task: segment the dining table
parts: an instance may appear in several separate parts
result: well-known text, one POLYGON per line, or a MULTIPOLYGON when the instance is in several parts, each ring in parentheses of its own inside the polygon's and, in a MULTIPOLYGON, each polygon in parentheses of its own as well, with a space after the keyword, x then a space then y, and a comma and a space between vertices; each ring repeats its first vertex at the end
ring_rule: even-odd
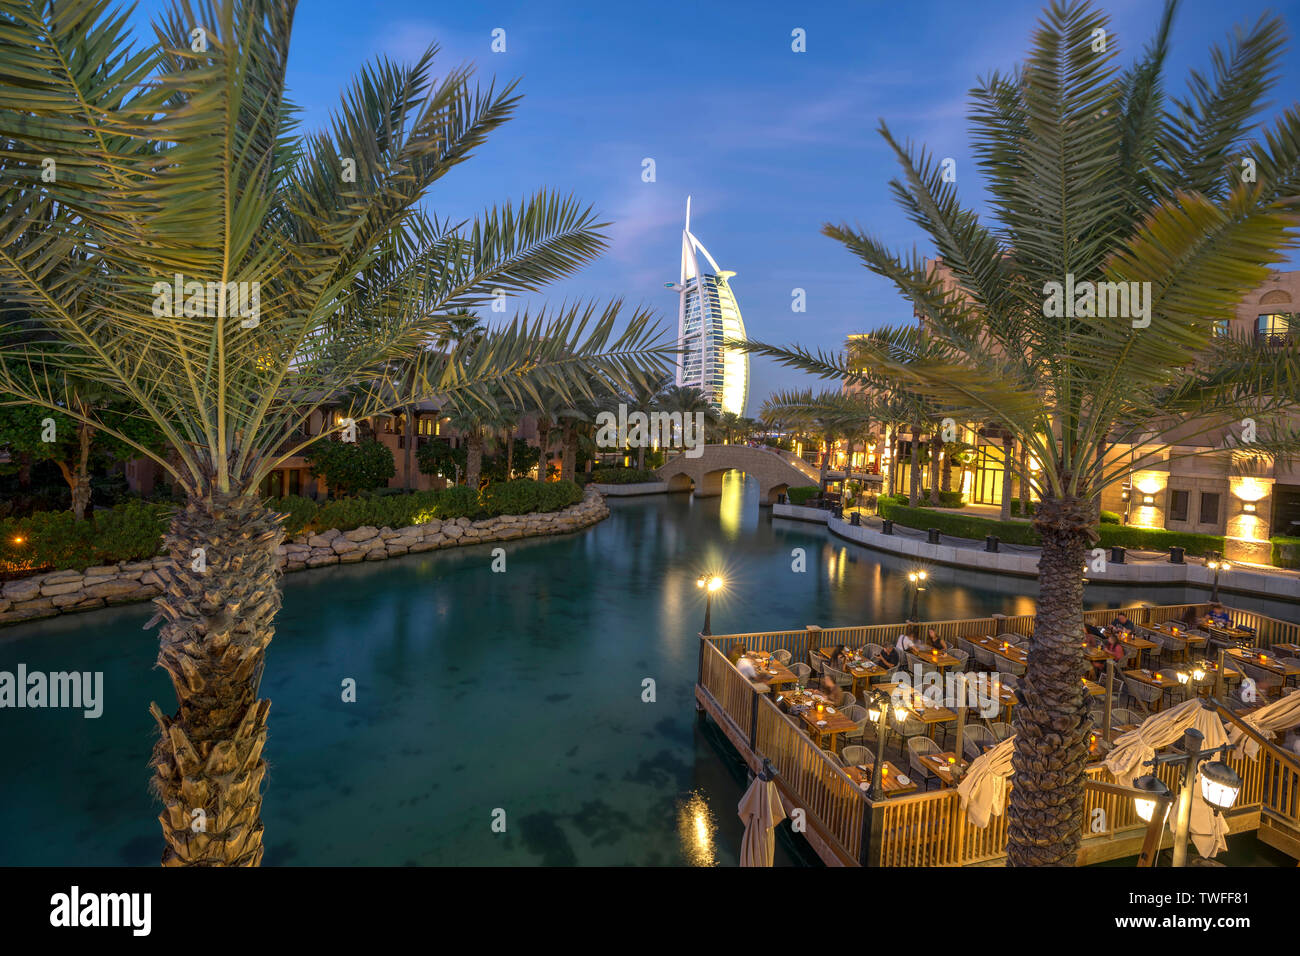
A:
MULTIPOLYGON (((1182 686, 1173 671, 1168 669, 1153 671, 1149 669, 1135 669, 1123 671, 1125 675, 1150 686, 1159 688, 1163 692, 1182 686)), ((1163 706, 1163 695, 1153 703, 1153 710, 1159 710, 1163 706)))
POLYGON ((794 717, 802 722, 805 730, 818 746, 833 751, 838 734, 853 730, 857 725, 841 709, 832 705, 820 694, 813 692, 787 692, 781 695, 781 702, 794 717), (822 706, 822 712, 817 711, 818 705, 822 706))
POLYGON ((779 688, 797 683, 798 678, 791 669, 769 654, 752 651, 742 655, 742 659, 749 659, 754 665, 758 676, 753 679, 774 688, 779 688))
POLYGON ((1244 629, 1234 624, 1223 625, 1207 621, 1200 626, 1211 635, 1238 647, 1249 644, 1255 640, 1255 635, 1253 631, 1244 629))
POLYGON ((1164 639, 1170 639, 1179 643, 1179 659, 1185 662, 1188 658, 1190 648, 1203 648, 1208 642, 1208 635, 1189 632, 1186 625, 1176 621, 1165 621, 1157 624, 1145 625, 1146 630, 1157 633, 1164 639))
POLYGON ((1128 631, 1119 630, 1119 640, 1121 644, 1134 649, 1136 653, 1132 662, 1140 669, 1141 668, 1143 652, 1156 648, 1158 645, 1154 642, 1128 631))
POLYGON ((1227 650, 1225 654, 1226 658, 1249 663, 1279 676, 1285 681, 1300 674, 1300 666, 1285 661, 1274 654, 1263 651, 1232 648, 1227 650))
POLYGON ((991 636, 983 635, 981 636, 968 636, 964 639, 973 645, 979 647, 1012 664, 1021 667, 1027 667, 1027 650, 1004 640, 999 640, 991 636))
POLYGON ((938 779, 942 785, 951 787, 956 785, 959 779, 959 774, 969 766, 969 762, 963 758, 959 759, 953 750, 944 752, 927 754, 918 757, 918 761, 938 779))
MULTIPOLYGON (((886 760, 882 767, 882 790, 885 797, 916 792, 919 786, 902 772, 891 762, 886 760)), ((846 765, 843 770, 859 788, 868 791, 871 786, 875 759, 869 755, 862 765, 846 765)))
MULTIPOLYGON (((842 669, 852 677, 851 691, 855 697, 859 697, 863 685, 878 677, 882 676, 888 672, 886 668, 865 657, 859 655, 855 653, 846 663, 842 669)), ((833 647, 819 647, 816 652, 824 659, 829 661, 833 651, 833 647)))

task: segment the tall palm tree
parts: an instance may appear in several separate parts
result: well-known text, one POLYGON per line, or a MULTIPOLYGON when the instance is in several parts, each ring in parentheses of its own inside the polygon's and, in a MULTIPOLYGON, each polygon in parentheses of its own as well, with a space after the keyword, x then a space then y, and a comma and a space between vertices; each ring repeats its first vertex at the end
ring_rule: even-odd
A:
MULTIPOLYGON (((1085 2, 1054 3, 1043 15, 1025 64, 1010 75, 995 74, 975 87, 972 113, 976 155, 991 191, 992 227, 958 202, 956 186, 929 154, 897 143, 884 125, 881 131, 904 171, 890 186, 906 211, 927 232, 961 290, 953 295, 916 255, 896 256, 875 238, 842 225, 824 229, 911 300, 947 356, 922 360, 879 352, 861 358, 874 369, 964 411, 964 420, 993 422, 1037 459, 1035 527, 1042 541, 1036 621, 1015 717, 1014 785, 1008 807, 1008 862, 1013 865, 1073 865, 1080 845, 1089 720, 1082 692, 1082 565, 1097 535, 1096 493, 1125 475, 1130 463, 1101 454, 1115 440, 1144 447, 1138 464, 1205 454, 1282 454, 1300 448, 1300 436, 1284 422, 1300 401, 1300 346, 1261 349, 1245 338, 1214 333, 1296 239, 1295 199, 1300 178, 1300 108, 1291 103, 1258 138, 1252 138, 1265 96, 1275 83, 1284 33, 1280 20, 1267 15, 1214 53, 1211 76, 1195 75, 1187 98, 1167 103, 1163 75, 1175 3, 1169 3, 1155 40, 1130 68, 1116 68, 1118 48, 1106 17, 1085 2), (1150 294, 1146 316, 1085 307, 1060 315, 1050 296, 1066 280, 1137 283, 1150 294), (1238 436, 1246 417, 1257 423, 1257 441, 1247 445, 1238 436), (1254 159, 1255 182, 1243 180, 1241 156, 1254 159), (1094 48, 1099 29, 1111 38, 1104 51, 1094 48)), ((752 350, 830 377, 857 374, 834 357, 759 345, 752 350)))
POLYGON ((663 390, 658 401, 659 409, 671 414, 676 413, 680 415, 683 422, 697 414, 703 414, 706 428, 718 421, 718 413, 701 390, 692 386, 670 385, 663 390))
POLYGON ((151 706, 160 733, 152 758, 168 865, 257 865, 264 854, 261 809, 269 703, 258 692, 280 602, 276 549, 285 531, 257 494, 261 479, 316 438, 294 438, 311 414, 350 390, 344 414, 357 421, 439 393, 465 401, 499 388, 516 400, 543 387, 580 394, 604 379, 624 387, 661 354, 648 314, 637 312, 617 334, 619 303, 522 316, 467 354, 422 348, 448 330, 445 315, 486 303, 496 289, 528 293, 573 272, 605 248, 601 226, 588 209, 546 193, 489 210, 468 226, 450 226, 418 211, 430 188, 515 112, 515 87, 472 86, 468 67, 433 79, 434 47, 408 67, 381 59, 350 85, 326 131, 300 136, 284 90, 294 4, 269 0, 174 5, 156 21, 157 43, 137 49, 111 0, 90 0, 68 16, 66 4, 0 1, 1 171, 0 307, 28 311, 39 319, 50 343, 14 346, 0 354, 0 392, 46 408, 56 407, 51 378, 33 374, 37 357, 126 398, 163 432, 174 456, 150 450, 88 409, 62 410, 152 459, 187 498, 166 531, 158 665, 171 677, 179 707, 170 716, 151 706), (394 401, 395 367, 412 362, 407 391, 394 401), (48 183, 30 172, 57 156, 58 175, 48 183), (218 283, 233 283, 245 301, 231 303, 218 283), (191 42, 196 23, 202 24, 207 45, 191 42))

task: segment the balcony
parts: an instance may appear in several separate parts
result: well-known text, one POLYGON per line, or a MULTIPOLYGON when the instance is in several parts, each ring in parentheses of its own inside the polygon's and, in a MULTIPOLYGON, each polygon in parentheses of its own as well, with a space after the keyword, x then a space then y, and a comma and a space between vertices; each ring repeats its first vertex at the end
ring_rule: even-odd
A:
POLYGON ((1289 345, 1295 338, 1291 331, 1257 331, 1255 333, 1255 341, 1257 345, 1265 346, 1278 347, 1289 345))

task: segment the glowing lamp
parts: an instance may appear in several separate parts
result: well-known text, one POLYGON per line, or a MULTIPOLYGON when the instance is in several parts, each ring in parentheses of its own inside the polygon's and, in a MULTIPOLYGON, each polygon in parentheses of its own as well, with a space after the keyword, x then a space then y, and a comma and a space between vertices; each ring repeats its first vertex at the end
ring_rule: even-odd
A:
POLYGON ((1203 797, 1217 812, 1231 808, 1234 803, 1241 786, 1241 780, 1238 774, 1229 766, 1221 761, 1210 761, 1201 767, 1201 784, 1203 797))
MULTIPOLYGON (((1158 799, 1169 796, 1169 790, 1164 783, 1153 775, 1145 775, 1134 781, 1134 788, 1142 792, 1143 796, 1138 796, 1134 798, 1136 814, 1145 822, 1150 822, 1153 816, 1158 799)), ((1172 802, 1166 802, 1166 818, 1170 806, 1172 802)))

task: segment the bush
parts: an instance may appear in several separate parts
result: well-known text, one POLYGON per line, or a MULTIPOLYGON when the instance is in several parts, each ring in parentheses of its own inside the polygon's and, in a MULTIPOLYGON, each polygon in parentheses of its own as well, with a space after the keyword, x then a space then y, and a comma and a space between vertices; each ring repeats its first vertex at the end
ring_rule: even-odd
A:
MULTIPOLYGON (((1011 515, 1016 516, 1021 516, 1021 501, 1018 497, 1011 500, 1010 511, 1011 515)), ((1035 503, 1029 501, 1025 514, 1026 517, 1033 515, 1036 512, 1035 503)))
POLYGON ((385 445, 371 438, 357 443, 322 439, 310 446, 305 453, 312 476, 323 478, 328 486, 331 496, 353 494, 383 485, 396 474, 392 451, 385 445))
POLYGON ((0 568, 13 571, 83 569, 93 566, 155 557, 160 551, 162 534, 174 508, 131 499, 108 510, 99 510, 85 520, 77 521, 70 511, 37 512, 27 517, 0 521, 0 568))
POLYGON ((1143 528, 1108 524, 1101 525, 1099 546, 1106 548, 1118 546, 1143 550, 1166 550, 1175 546, 1182 547, 1189 555, 1203 555, 1224 550, 1224 536, 1190 533, 1154 528, 1143 528))
POLYGON ((490 484, 482 491, 480 496, 484 510, 491 516, 502 515, 520 515, 534 511, 538 508, 541 498, 541 485, 532 479, 523 478, 504 482, 490 484))
MULTIPOLYGON (((941 491, 939 493, 939 507, 944 508, 960 508, 964 503, 963 496, 960 491, 941 491)), ((934 507, 930 503, 930 490, 926 489, 921 492, 921 502, 928 506, 934 507)), ((904 504, 907 500, 907 496, 902 496, 904 504)))
POLYGON ((616 468, 609 467, 594 469, 591 475, 591 481, 606 484, 625 484, 651 482, 659 481, 657 475, 652 470, 641 470, 629 468, 616 468))
POLYGON ((821 494, 821 490, 819 486, 797 486, 787 489, 787 499, 791 505, 802 505, 811 499, 817 497, 821 494))
POLYGON ((542 512, 554 512, 578 503, 583 499, 583 491, 576 483, 566 480, 560 481, 543 483, 540 487, 540 497, 538 510, 542 512))
POLYGON ((992 533, 1008 543, 1030 545, 1040 545, 1039 537, 1030 525, 1020 522, 1003 522, 972 516, 957 514, 945 514, 934 509, 912 508, 882 496, 879 500, 879 515, 883 518, 888 518, 903 526, 921 529, 937 528, 944 534, 978 540, 992 533))
POLYGON ((480 512, 479 495, 476 490, 463 485, 455 485, 447 488, 438 493, 436 516, 441 519, 450 519, 462 517, 473 518, 480 512))
POLYGON ((266 505, 271 511, 286 515, 283 521, 283 525, 288 535, 295 535, 301 532, 312 520, 319 509, 318 505, 310 499, 302 496, 294 495, 289 495, 283 497, 268 499, 266 505))
POLYGON ((1300 569, 1300 537, 1276 536, 1270 539, 1271 545, 1271 560, 1274 565, 1284 568, 1300 569))
POLYGON ((1117 513, 1104 510, 1100 511, 1100 524, 1120 524, 1121 520, 1121 516, 1117 513))

